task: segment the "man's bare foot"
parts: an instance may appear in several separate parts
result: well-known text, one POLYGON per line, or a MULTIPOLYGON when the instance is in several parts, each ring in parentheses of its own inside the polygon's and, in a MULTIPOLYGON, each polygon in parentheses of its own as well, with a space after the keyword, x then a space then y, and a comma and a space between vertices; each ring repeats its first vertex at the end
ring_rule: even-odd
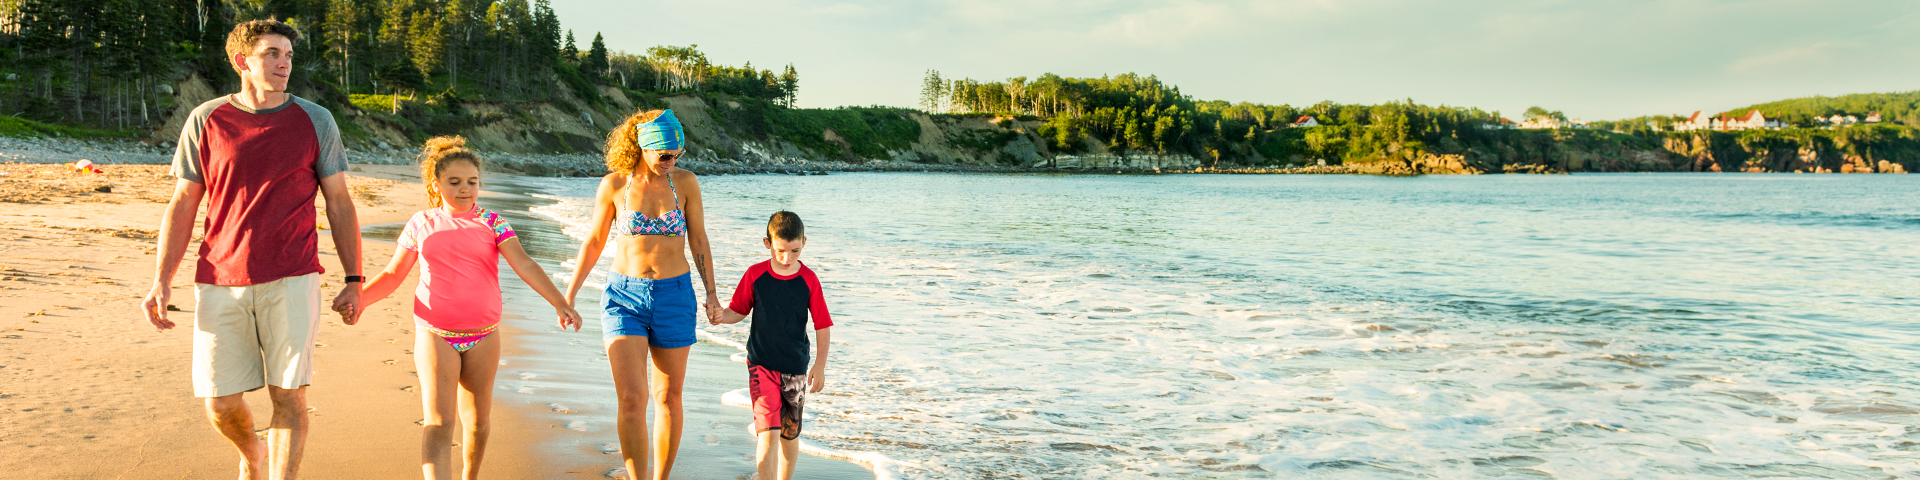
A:
POLYGON ((268 449, 264 442, 256 441, 245 455, 239 466, 241 471, 239 478, 243 480, 264 480, 268 478, 265 472, 267 464, 268 449))

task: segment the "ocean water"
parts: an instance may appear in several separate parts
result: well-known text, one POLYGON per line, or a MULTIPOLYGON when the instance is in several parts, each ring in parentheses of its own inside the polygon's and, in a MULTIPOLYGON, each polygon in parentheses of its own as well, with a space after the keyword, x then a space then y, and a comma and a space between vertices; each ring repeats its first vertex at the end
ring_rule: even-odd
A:
MULTIPOLYGON (((802 260, 821 276, 835 320, 827 391, 810 397, 806 435, 816 453, 865 461, 883 478, 1741 478, 1756 477, 1883 478, 1920 476, 1920 355, 1920 177, 1711 174, 1430 177, 957 175, 891 173, 818 176, 706 176, 701 181, 724 300, 746 266, 768 258, 760 240, 767 214, 788 208, 806 219, 809 239, 802 260)), ((534 194, 512 217, 521 231, 563 233, 568 241, 529 242, 555 273, 577 246, 597 179, 518 179, 516 188, 534 194)), ((747 325, 707 327, 696 356, 739 359, 747 325)), ((597 310, 582 307, 589 327, 547 364, 598 363, 597 310)), ((747 416, 734 392, 686 398, 687 405, 740 419, 698 428, 744 431, 747 416)), ((613 438, 602 409, 579 414, 582 430, 613 438)), ((576 375, 577 391, 605 392, 592 375, 576 375)), ((693 425, 682 452, 702 447, 693 425)), ((507 367, 526 379, 548 374, 507 367)))

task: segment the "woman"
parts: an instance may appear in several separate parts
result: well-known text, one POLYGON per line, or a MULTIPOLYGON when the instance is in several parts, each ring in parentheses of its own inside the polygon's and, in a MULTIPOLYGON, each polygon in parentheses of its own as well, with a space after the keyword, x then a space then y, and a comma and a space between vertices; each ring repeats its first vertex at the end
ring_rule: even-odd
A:
POLYGON ((605 148, 608 171, 596 193, 593 229, 576 258, 577 266, 566 293, 570 304, 600 256, 611 232, 615 245, 615 256, 605 291, 603 332, 618 398, 617 430, 629 479, 666 479, 671 470, 683 428, 682 394, 687 359, 695 337, 696 312, 686 251, 690 248, 705 287, 705 309, 719 308, 708 239, 704 230, 702 202, 695 174, 673 167, 684 150, 684 132, 670 110, 635 113, 610 134, 605 148), (646 407, 650 397, 657 410, 651 443, 647 436, 646 407), (647 369, 651 358, 651 389, 647 369))

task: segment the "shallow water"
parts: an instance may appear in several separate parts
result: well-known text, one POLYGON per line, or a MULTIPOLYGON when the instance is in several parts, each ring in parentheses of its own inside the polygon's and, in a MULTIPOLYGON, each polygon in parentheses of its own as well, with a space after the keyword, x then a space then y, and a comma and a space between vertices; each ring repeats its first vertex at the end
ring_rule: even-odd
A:
MULTIPOLYGON (((724 295, 746 267, 767 257, 759 241, 766 216, 779 208, 800 212, 810 228, 803 260, 821 275, 836 318, 828 391, 810 398, 807 436, 832 453, 885 455, 902 478, 1033 477, 1363 477, 1738 478, 1758 476, 1861 478, 1920 475, 1920 393, 1911 385, 1920 341, 1920 177, 1666 174, 1383 178, 1352 176, 1116 176, 841 174, 826 176, 711 176, 701 178, 724 295)), ((557 204, 529 207, 555 224, 515 226, 536 233, 584 221, 595 179, 525 179, 518 182, 557 204)), ((717 339, 697 347, 727 349, 747 335, 745 324, 705 329, 717 339)), ((557 264, 578 244, 547 241, 532 250, 557 264)), ((720 408, 721 398, 687 399, 720 408)), ((579 347, 582 363, 598 351, 579 347)))

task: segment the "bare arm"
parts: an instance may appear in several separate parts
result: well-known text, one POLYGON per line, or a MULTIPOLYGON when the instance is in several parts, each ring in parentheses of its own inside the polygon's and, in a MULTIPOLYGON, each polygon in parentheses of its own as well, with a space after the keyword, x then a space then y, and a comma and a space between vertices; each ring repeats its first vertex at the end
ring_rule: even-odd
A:
POLYGON ((581 323, 579 314, 571 306, 571 302, 566 295, 562 294, 547 275, 542 267, 526 253, 517 238, 511 238, 499 244, 499 250, 510 266, 520 278, 557 309, 560 325, 563 330, 570 327, 577 331, 581 323))
POLYGON ((688 199, 684 208, 688 232, 688 244, 693 256, 695 267, 701 275, 709 306, 719 306, 710 242, 704 227, 704 207, 697 178, 692 172, 686 172, 685 177, 683 198, 688 199))
POLYGON ((417 262, 418 253, 408 249, 396 247, 396 250, 388 266, 362 287, 361 298, 364 302, 364 306, 369 307, 375 303, 388 297, 403 283, 417 262))
POLYGON ((738 323, 747 317, 746 315, 734 311, 730 308, 723 307, 719 309, 720 318, 716 321, 712 322, 714 324, 731 324, 738 323))
POLYGON ((190 240, 197 213, 205 192, 204 184, 184 179, 179 179, 168 208, 163 217, 158 239, 157 264, 152 289, 143 303, 144 316, 155 327, 163 330, 172 328, 176 325, 167 318, 167 304, 170 299, 171 281, 176 274, 190 240))
POLYGON ((809 373, 810 393, 816 393, 822 391, 825 385, 825 370, 830 348, 830 327, 816 329, 816 349, 814 363, 809 373))
POLYGON ((569 305, 573 304, 578 291, 582 286, 599 258, 606 244, 615 213, 613 197, 617 189, 614 185, 614 175, 607 175, 601 183, 596 194, 592 230, 584 241, 576 258, 576 266, 564 296, 569 305))
MULTIPOLYGON (((342 269, 342 276, 359 276, 362 272, 360 241, 360 231, 356 212, 346 180, 346 174, 342 172, 320 179, 320 186, 325 202, 330 231, 342 269)), ((356 324, 364 306, 359 303, 362 283, 347 283, 333 302, 333 309, 341 314, 343 323, 350 325, 356 324)))

